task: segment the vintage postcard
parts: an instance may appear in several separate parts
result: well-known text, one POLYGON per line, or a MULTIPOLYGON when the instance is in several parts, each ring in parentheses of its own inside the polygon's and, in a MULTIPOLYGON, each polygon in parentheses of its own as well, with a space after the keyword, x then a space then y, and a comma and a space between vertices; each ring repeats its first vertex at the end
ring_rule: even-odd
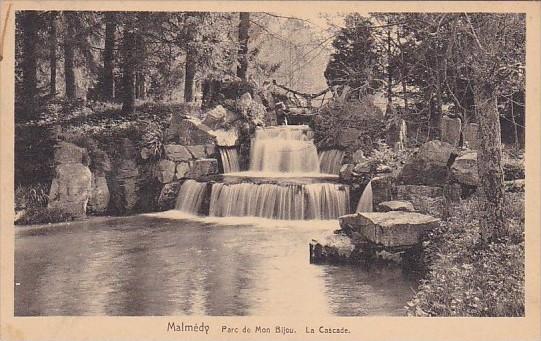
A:
POLYGON ((1 232, 0 340, 541 340, 540 293, 540 81, 541 2, 186 1, 4 1, 0 14, 1 232))

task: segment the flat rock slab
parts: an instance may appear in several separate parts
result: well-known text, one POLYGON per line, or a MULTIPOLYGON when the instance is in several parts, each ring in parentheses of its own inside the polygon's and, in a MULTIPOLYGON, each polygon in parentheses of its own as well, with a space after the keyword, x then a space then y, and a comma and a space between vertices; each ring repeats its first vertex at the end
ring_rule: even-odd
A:
POLYGON ((408 201, 392 200, 394 201, 385 201, 378 204, 378 211, 381 212, 398 211, 411 212, 415 211, 414 207, 412 203, 408 201))
POLYGON ((358 213, 354 215, 350 215, 345 219, 341 218, 340 222, 348 225, 348 227, 358 232, 365 238, 372 243, 386 247, 403 247, 412 246, 420 243, 423 235, 439 225, 440 220, 431 216, 413 212, 389 211, 391 212, 376 212, 358 213))
POLYGON ((339 263, 346 262, 350 260, 355 247, 351 240, 348 236, 341 234, 334 234, 334 233, 322 237, 321 239, 313 240, 310 244, 310 259, 311 263, 322 263, 326 262, 333 263, 339 263))

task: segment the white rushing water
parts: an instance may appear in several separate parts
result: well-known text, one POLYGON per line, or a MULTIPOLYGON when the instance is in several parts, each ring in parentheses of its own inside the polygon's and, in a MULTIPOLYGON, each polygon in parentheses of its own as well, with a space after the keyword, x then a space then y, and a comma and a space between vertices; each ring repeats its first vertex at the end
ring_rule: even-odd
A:
POLYGON ((258 128, 252 141, 250 170, 246 172, 239 172, 239 156, 236 148, 224 147, 219 148, 225 175, 223 183, 212 183, 210 193, 206 193, 206 184, 191 180, 185 181, 182 185, 177 199, 176 210, 196 215, 201 212, 201 206, 205 197, 209 199, 209 217, 256 217, 279 220, 330 220, 349 213, 349 186, 329 182, 332 178, 336 178, 344 153, 338 150, 325 151, 321 156, 325 165, 322 173, 320 169, 320 158, 311 137, 311 131, 308 126, 298 125, 296 126, 281 126, 258 128), (243 178, 240 183, 230 181, 235 177, 243 178), (256 180, 267 177, 267 180, 256 180))
POLYGON ((239 172, 240 170, 238 152, 236 147, 219 147, 223 168, 225 173, 239 172))
POLYGON ((205 182, 199 182, 189 179, 191 180, 187 180, 182 184, 177 197, 175 208, 177 210, 193 214, 197 214, 199 212, 205 195, 207 183, 205 182))
POLYGON ((349 201, 349 187, 328 183, 320 183, 301 185, 256 184, 250 183, 228 184, 218 183, 212 186, 209 215, 221 217, 234 216, 248 216, 287 220, 318 219, 333 219, 348 213, 349 201))
POLYGON ((373 212, 373 195, 371 181, 370 181, 365 188, 361 196, 356 209, 356 212, 373 212))
POLYGON ((320 169, 321 173, 334 174, 338 174, 342 165, 342 161, 345 153, 341 150, 335 149, 325 150, 320 153, 319 156, 320 169))
POLYGON ((307 137, 306 132, 309 128, 305 126, 278 126, 256 130, 255 137, 252 141, 250 163, 250 171, 264 172, 301 173, 320 173, 319 161, 316 147, 311 139, 307 137))

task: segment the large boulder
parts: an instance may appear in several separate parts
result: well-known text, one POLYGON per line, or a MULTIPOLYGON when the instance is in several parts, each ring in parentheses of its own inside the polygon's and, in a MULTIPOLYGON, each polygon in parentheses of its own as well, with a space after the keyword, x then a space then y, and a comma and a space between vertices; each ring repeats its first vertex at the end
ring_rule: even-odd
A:
POLYGON ((376 207, 379 203, 392 200, 392 191, 394 183, 394 178, 388 174, 384 176, 379 176, 372 179, 371 182, 373 202, 373 206, 376 207))
POLYGON ((182 161, 188 161, 192 159, 192 155, 186 147, 181 145, 172 144, 168 144, 164 146, 165 152, 167 159, 177 162, 182 161))
POLYGON ((97 150, 92 154, 92 158, 91 163, 92 163, 93 173, 97 176, 104 176, 109 173, 110 173, 112 169, 111 160, 108 154, 101 150, 97 150))
POLYGON ((392 197, 396 200, 410 201, 418 212, 439 216, 442 214, 443 205, 445 204, 444 192, 442 187, 417 185, 397 185, 395 188, 395 192, 392 197))
POLYGON ((69 213, 75 217, 85 217, 88 201, 91 195, 92 181, 92 175, 90 169, 86 166, 80 163, 65 163, 57 166, 55 170, 55 176, 52 182, 50 190, 48 207, 62 210, 64 212, 69 213))
POLYGON ((445 116, 441 118, 441 141, 451 144, 453 146, 458 146, 460 141, 461 133, 461 120, 458 118, 453 118, 445 116))
POLYGON ((459 183, 472 186, 479 186, 479 179, 477 161, 477 152, 470 152, 456 158, 451 167, 451 173, 454 180, 459 183))
POLYGON ((525 160, 521 159, 505 158, 503 164, 504 177, 506 181, 521 179, 525 179, 525 170, 524 161, 525 160))
POLYGON ((205 145, 189 145, 191 146, 186 146, 187 149, 193 157, 195 159, 206 158, 207 156, 206 149, 205 145))
POLYGON ((221 146, 228 147, 237 146, 239 143, 239 129, 235 127, 230 129, 224 130, 226 129, 217 129, 212 131, 211 134, 215 137, 217 146, 221 146))
POLYGON ((110 196, 109 190, 105 176, 97 176, 92 176, 91 193, 88 203, 88 211, 92 213, 98 214, 102 214, 106 213, 109 204, 110 196))
POLYGON ((408 247, 416 245, 420 243, 427 232, 439 226, 440 220, 431 216, 413 212, 389 211, 391 212, 373 212, 359 213, 352 215, 347 219, 350 229, 360 233, 366 239, 370 242, 380 246, 393 248, 408 247))
POLYGON ((361 163, 366 161, 366 158, 362 149, 357 149, 352 155, 352 161, 355 163, 361 163))
POLYGON ((320 240, 314 240, 309 244, 310 254, 310 263, 342 263, 352 261, 352 255, 356 247, 348 236, 341 234, 331 234, 326 236, 325 236, 320 240))
POLYGON ((419 149, 416 155, 408 160, 398 175, 398 181, 405 184, 420 185, 443 185, 447 180, 449 173, 449 161, 455 150, 453 146, 447 143, 436 140, 423 144, 419 149))
POLYGON ((160 210, 169 210, 175 208, 175 204, 181 185, 181 181, 176 181, 164 185, 159 196, 157 205, 160 210))
POLYGON ((179 162, 176 166, 176 173, 175 175, 177 179, 180 179, 185 178, 190 169, 190 166, 188 162, 179 162))
POLYGON ((415 211, 413 204, 408 201, 393 200, 389 201, 385 201, 378 204, 377 209, 380 212, 398 211, 411 212, 415 211))
POLYGON ((463 139, 464 145, 474 150, 478 150, 480 146, 480 142, 478 124, 474 123, 470 123, 464 127, 463 134, 463 139))
POLYGON ((210 143, 214 143, 215 138, 211 133, 211 129, 197 119, 193 118, 187 118, 189 119, 172 120, 170 126, 166 129, 165 134, 166 142, 171 142, 178 143, 182 145, 197 145, 210 143))
POLYGON ((174 180, 175 175, 176 171, 176 165, 173 161, 163 159, 165 160, 160 160, 156 166, 155 170, 156 174, 155 175, 159 182, 164 183, 168 183, 174 180))
POLYGON ((247 93, 242 94, 239 99, 237 103, 240 108, 246 110, 248 110, 251 105, 253 100, 251 95, 249 92, 245 92, 247 93))
POLYGON ((214 108, 208 111, 202 123, 212 129, 216 129, 223 128, 230 125, 241 118, 240 114, 227 109, 220 105, 219 105, 214 108))
POLYGON ((339 171, 339 177, 341 181, 346 182, 351 182, 353 179, 353 171, 355 167, 355 165, 351 164, 346 164, 342 165, 339 171))
POLYGON ((119 148, 120 154, 123 159, 134 159, 136 158, 138 154, 136 145, 128 138, 122 138, 120 141, 119 148))
POLYGON ((66 142, 60 142, 55 146, 54 161, 56 165, 63 164, 78 163, 82 163, 86 160, 83 160, 88 157, 86 149, 79 147, 74 144, 66 142))
POLYGON ((226 110, 223 106, 219 105, 214 108, 208 111, 202 123, 212 129, 215 129, 224 125, 226 116, 226 110))
POLYGON ((357 163, 353 169, 353 173, 357 175, 364 175, 371 174, 375 173, 378 165, 377 166, 377 161, 371 160, 367 160, 357 163))
POLYGON ((196 179, 210 175, 218 174, 218 164, 216 159, 200 159, 194 161, 192 166, 189 171, 185 176, 189 178, 196 179))
POLYGON ((137 195, 139 170, 135 159, 123 159, 116 160, 114 171, 111 181, 111 198, 112 206, 119 214, 131 213, 134 209, 136 205, 138 197, 137 195))
POLYGON ((240 110, 243 116, 257 126, 264 126, 266 119, 266 109, 264 105, 252 99, 252 97, 249 92, 245 92, 240 98, 237 102, 237 106, 240 110))

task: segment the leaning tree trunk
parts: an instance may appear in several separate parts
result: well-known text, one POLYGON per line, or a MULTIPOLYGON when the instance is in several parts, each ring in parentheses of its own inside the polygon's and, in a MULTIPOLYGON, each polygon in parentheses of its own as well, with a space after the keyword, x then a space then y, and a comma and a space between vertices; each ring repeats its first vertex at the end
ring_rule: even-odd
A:
POLYGON ((486 243, 496 240, 506 235, 507 227, 503 211, 504 205, 504 175, 502 165, 501 132, 500 122, 494 85, 484 82, 474 85, 474 91, 481 142, 478 154, 478 170, 480 181, 481 197, 480 202, 482 215, 480 224, 482 240, 486 243))
POLYGON ((105 47, 103 53, 104 66, 103 71, 102 98, 105 100, 112 100, 114 97, 114 55, 115 39, 116 21, 115 14, 111 12, 105 13, 105 22, 106 26, 105 33, 105 47))
POLYGON ((135 51, 137 42, 135 33, 128 29, 126 29, 123 39, 122 51, 123 53, 123 80, 122 93, 123 101, 122 112, 126 114, 130 114, 134 112, 135 108, 135 88, 134 90, 135 83, 136 52, 135 51))
POLYGON ((189 47, 187 50, 185 66, 185 73, 184 94, 184 98, 185 102, 193 102, 193 92, 194 80, 196 72, 197 64, 193 52, 189 47))
POLYGON ((247 79, 248 59, 248 47, 250 19, 250 12, 241 12, 239 16, 240 17, 239 30, 239 44, 238 59, 237 76, 245 81, 247 79))
POLYGON ((74 41, 73 41, 75 34, 74 13, 70 12, 65 12, 64 14, 66 22, 66 31, 64 37, 64 62, 65 84, 65 94, 68 99, 72 99, 76 98, 76 90, 74 64, 74 41))
POLYGON ((56 20, 57 12, 51 10, 49 21, 49 53, 50 75, 50 79, 49 92, 51 96, 56 96, 56 73, 57 51, 57 31, 56 20))
POLYGON ((34 119, 37 108, 37 70, 36 49, 35 42, 37 38, 37 12, 33 11, 26 11, 22 14, 23 46, 22 75, 22 103, 24 119, 34 119))

